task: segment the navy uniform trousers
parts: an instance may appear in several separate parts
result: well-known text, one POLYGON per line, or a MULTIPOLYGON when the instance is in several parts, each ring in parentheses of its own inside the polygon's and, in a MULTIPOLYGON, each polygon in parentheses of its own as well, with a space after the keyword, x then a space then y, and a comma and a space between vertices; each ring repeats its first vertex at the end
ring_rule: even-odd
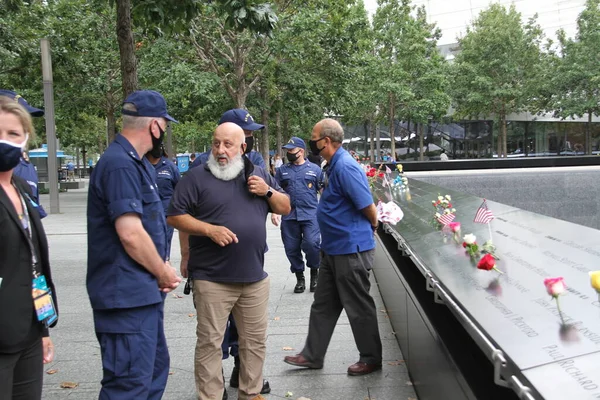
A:
POLYGON ((164 294, 162 302, 140 307, 122 309, 94 310, 94 319, 96 334, 101 347, 103 366, 102 388, 98 400, 124 400, 139 399, 158 400, 162 398, 168 377, 170 361, 164 330, 164 294))
POLYGON ((300 272, 304 271, 305 267, 302 252, 303 250, 306 256, 306 264, 309 268, 314 269, 319 268, 320 260, 320 232, 318 224, 316 219, 300 221, 283 219, 281 223, 281 234, 287 258, 290 262, 290 269, 292 273, 300 272))

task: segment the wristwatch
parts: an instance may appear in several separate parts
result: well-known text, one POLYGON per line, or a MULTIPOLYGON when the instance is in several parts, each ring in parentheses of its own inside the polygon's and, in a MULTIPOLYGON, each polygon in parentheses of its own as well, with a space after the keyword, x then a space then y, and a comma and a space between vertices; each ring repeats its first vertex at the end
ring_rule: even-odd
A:
POLYGON ((273 190, 269 187, 269 188, 266 194, 265 195, 266 198, 271 198, 273 194, 273 190))

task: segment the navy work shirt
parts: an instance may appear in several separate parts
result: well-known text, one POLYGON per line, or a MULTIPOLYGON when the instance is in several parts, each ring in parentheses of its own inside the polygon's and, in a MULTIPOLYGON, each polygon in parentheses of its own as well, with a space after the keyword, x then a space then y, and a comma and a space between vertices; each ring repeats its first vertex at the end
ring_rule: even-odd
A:
POLYGON ((321 234, 321 250, 328 255, 340 255, 366 251, 375 248, 374 234, 370 222, 361 210, 373 203, 373 199, 365 172, 348 152, 340 146, 334 155, 327 170, 328 181, 322 194, 317 211, 317 219, 321 234))
POLYGON ((158 186, 160 196, 165 214, 167 210, 176 185, 179 181, 180 177, 179 171, 176 165, 166 157, 163 156, 154 166, 156 174, 156 182, 158 186))
MULTIPOLYGON (((266 165, 261 153, 253 150, 246 155, 253 165, 266 169, 266 165)), ((206 151, 208 152, 201 153, 194 161, 190 166, 190 169, 198 166, 202 164, 206 164, 209 158, 210 151, 206 151)))
POLYGON ((189 235, 190 257, 188 263, 188 270, 192 279, 233 283, 250 283, 259 281, 267 277, 267 273, 263 270, 266 241, 266 218, 270 210, 267 199, 250 193, 247 186, 247 176, 251 174, 261 177, 274 190, 284 193, 273 177, 263 168, 255 167, 251 173, 252 163, 246 162, 245 170, 237 177, 229 181, 220 180, 213 176, 206 164, 201 167, 190 170, 181 180, 177 186, 167 213, 168 216, 189 214, 197 219, 207 223, 226 227, 236 235, 239 242, 222 247, 215 243, 209 237, 189 235))
POLYGON ((120 240, 115 227, 115 220, 124 214, 133 213, 140 215, 144 228, 151 238, 160 256, 164 260, 167 252, 165 215, 154 177, 155 172, 149 161, 144 157, 140 158, 134 148, 126 138, 118 134, 96 164, 90 180, 87 213, 88 247, 87 289, 93 309, 129 308, 158 303, 163 300, 155 277, 127 254, 120 240))
POLYGON ((39 201, 39 191, 38 187, 39 179, 35 167, 30 163, 21 158, 19 164, 13 169, 13 174, 22 178, 27 181, 27 182, 31 188, 32 194, 32 200, 36 203, 37 207, 41 219, 47 216, 47 214, 42 206, 39 201))
POLYGON ((292 163, 285 164, 278 168, 276 173, 275 178, 280 185, 290 197, 290 200, 292 209, 289 215, 283 216, 283 220, 297 220, 299 221, 312 220, 316 217, 318 202, 317 192, 321 189, 323 180, 323 173, 320 167, 306 160, 302 165, 296 165, 292 163))

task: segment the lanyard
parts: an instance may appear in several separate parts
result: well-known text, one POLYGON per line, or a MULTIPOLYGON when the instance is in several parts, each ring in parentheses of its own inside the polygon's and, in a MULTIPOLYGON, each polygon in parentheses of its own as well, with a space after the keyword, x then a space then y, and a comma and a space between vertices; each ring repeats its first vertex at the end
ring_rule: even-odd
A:
POLYGON ((37 270, 38 261, 35 252, 35 248, 33 244, 32 237, 32 231, 31 220, 26 204, 25 200, 16 186, 14 186, 20 198, 23 210, 22 218, 25 222, 25 224, 22 223, 23 228, 26 230, 27 235, 26 235, 31 254, 32 262, 32 273, 34 278, 36 278, 40 275, 37 270))

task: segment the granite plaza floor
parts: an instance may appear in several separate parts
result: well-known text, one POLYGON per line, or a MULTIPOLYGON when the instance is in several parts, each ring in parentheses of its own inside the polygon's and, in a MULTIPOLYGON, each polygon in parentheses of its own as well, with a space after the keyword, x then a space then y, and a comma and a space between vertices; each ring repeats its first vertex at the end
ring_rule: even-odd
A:
MULTIPOLYGON (((294 354, 301 350, 307 333, 309 312, 313 295, 309 292, 294 294, 295 277, 290 273, 279 231, 269 220, 267 226, 269 250, 266 255, 265 268, 271 278, 267 356, 263 375, 270 381, 272 391, 266 399, 301 398, 321 400, 416 400, 416 396, 375 281, 372 290, 377 305, 384 352, 383 369, 368 376, 351 377, 346 374, 347 367, 359 359, 347 317, 343 314, 339 320, 322 370, 307 370, 295 368, 282 362, 284 356, 294 354)), ((60 193, 60 214, 51 215, 43 220, 49 241, 51 262, 59 299, 60 315, 59 325, 50 332, 57 349, 55 361, 44 368, 48 372, 44 377, 43 399, 51 400, 62 399, 86 400, 98 398, 102 372, 99 346, 94 333, 92 314, 85 286, 87 244, 85 215, 87 194, 87 188, 60 193), (65 390, 60 386, 67 381, 78 385, 74 388, 65 390)), ((171 373, 164 397, 165 400, 195 400, 193 361, 196 322, 191 296, 182 295, 182 284, 175 293, 168 295, 165 308, 165 329, 171 357, 171 373)), ((173 240, 172 263, 178 268, 180 259, 178 240, 173 240)), ((224 360, 224 368, 227 380, 233 366, 233 359, 224 360)), ((49 195, 41 195, 41 202, 49 212, 49 195)), ((229 399, 237 399, 237 390, 228 387, 229 399)))

